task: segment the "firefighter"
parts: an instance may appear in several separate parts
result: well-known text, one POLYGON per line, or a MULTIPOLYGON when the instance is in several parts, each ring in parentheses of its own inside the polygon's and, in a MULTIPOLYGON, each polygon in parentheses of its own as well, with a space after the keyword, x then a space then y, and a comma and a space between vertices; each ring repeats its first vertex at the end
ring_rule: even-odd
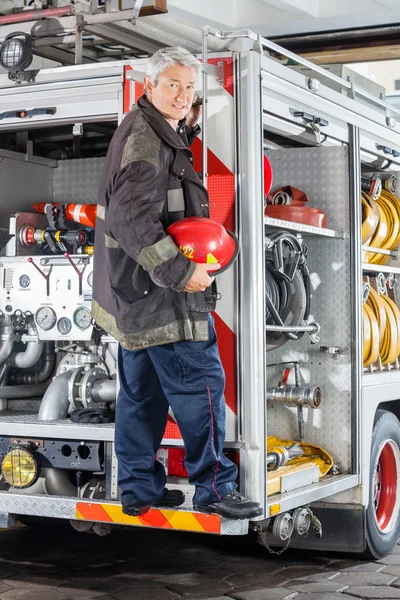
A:
POLYGON ((180 490, 167 490, 165 468, 155 457, 165 430, 170 406, 178 424, 184 441, 189 482, 195 485, 193 503, 196 510, 236 519, 245 519, 261 515, 262 509, 258 503, 248 501, 236 492, 237 467, 223 453, 225 430, 224 372, 220 360, 212 315, 216 299, 214 278, 208 273, 221 265, 196 264, 181 253, 165 230, 174 222, 188 216, 209 217, 209 201, 207 192, 193 168, 193 159, 189 146, 199 132, 200 107, 193 105, 200 64, 187 50, 178 47, 161 49, 149 59, 145 81, 145 93, 120 124, 113 137, 106 157, 100 191, 96 231, 93 293, 93 316, 98 324, 119 341, 118 367, 120 385, 116 408, 115 441, 123 513, 140 516, 154 506, 173 507, 184 503, 184 495, 180 490))

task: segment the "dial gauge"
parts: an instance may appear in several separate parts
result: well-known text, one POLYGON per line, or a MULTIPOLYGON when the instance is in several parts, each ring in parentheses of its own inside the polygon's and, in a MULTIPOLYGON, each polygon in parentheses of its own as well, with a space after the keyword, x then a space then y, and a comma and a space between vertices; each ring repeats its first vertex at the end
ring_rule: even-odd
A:
POLYGON ((28 275, 24 274, 20 276, 19 280, 19 284, 21 288, 27 288, 30 284, 30 279, 28 275))
POLYGON ((91 324, 91 313, 88 307, 82 306, 76 309, 74 313, 73 319, 75 324, 79 329, 83 330, 88 328, 91 324))
POLYGON ((72 324, 71 320, 67 317, 62 317, 58 320, 57 327, 60 333, 64 335, 68 334, 71 330, 72 328, 72 324))
POLYGON ((55 311, 51 308, 47 306, 42 306, 44 307, 39 308, 35 315, 35 319, 38 326, 47 331, 51 329, 55 324, 57 319, 55 311))
POLYGON ((89 273, 87 278, 87 282, 90 287, 92 287, 93 283, 93 271, 89 273))

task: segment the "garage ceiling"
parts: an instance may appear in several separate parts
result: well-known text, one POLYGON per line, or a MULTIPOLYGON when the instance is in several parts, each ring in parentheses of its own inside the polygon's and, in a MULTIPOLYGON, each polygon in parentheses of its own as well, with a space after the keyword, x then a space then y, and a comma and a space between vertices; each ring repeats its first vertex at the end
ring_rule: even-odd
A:
POLYGON ((207 24, 224 29, 249 28, 266 37, 272 37, 311 32, 346 29, 400 23, 400 0, 212 0, 168 0, 168 19, 197 27, 207 24))

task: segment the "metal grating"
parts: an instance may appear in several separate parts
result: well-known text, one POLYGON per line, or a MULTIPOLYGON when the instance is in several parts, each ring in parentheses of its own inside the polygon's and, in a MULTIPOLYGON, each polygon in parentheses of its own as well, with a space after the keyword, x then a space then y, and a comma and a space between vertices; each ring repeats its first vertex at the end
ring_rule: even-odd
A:
POLYGON ((97 202, 104 158, 100 157, 98 158, 74 159, 59 162, 58 168, 54 169, 53 190, 53 201, 61 203, 93 204, 97 202))

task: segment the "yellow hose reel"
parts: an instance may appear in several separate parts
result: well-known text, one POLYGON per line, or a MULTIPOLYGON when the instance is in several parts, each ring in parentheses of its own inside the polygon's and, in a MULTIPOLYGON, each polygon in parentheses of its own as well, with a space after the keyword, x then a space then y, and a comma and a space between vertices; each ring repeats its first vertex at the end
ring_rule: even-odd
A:
POLYGON ((374 289, 370 287, 367 301, 363 305, 363 363, 365 368, 373 364, 380 358, 383 366, 393 363, 400 354, 400 310, 392 299, 384 294, 380 294, 374 289))
MULTIPOLYGON (((382 189, 380 196, 375 200, 372 195, 366 192, 362 191, 362 241, 363 245, 389 250, 393 250, 399 246, 400 242, 400 200, 392 193, 387 189, 382 189)), ((390 256, 372 252, 363 252, 363 261, 373 264, 386 264, 390 256)))

